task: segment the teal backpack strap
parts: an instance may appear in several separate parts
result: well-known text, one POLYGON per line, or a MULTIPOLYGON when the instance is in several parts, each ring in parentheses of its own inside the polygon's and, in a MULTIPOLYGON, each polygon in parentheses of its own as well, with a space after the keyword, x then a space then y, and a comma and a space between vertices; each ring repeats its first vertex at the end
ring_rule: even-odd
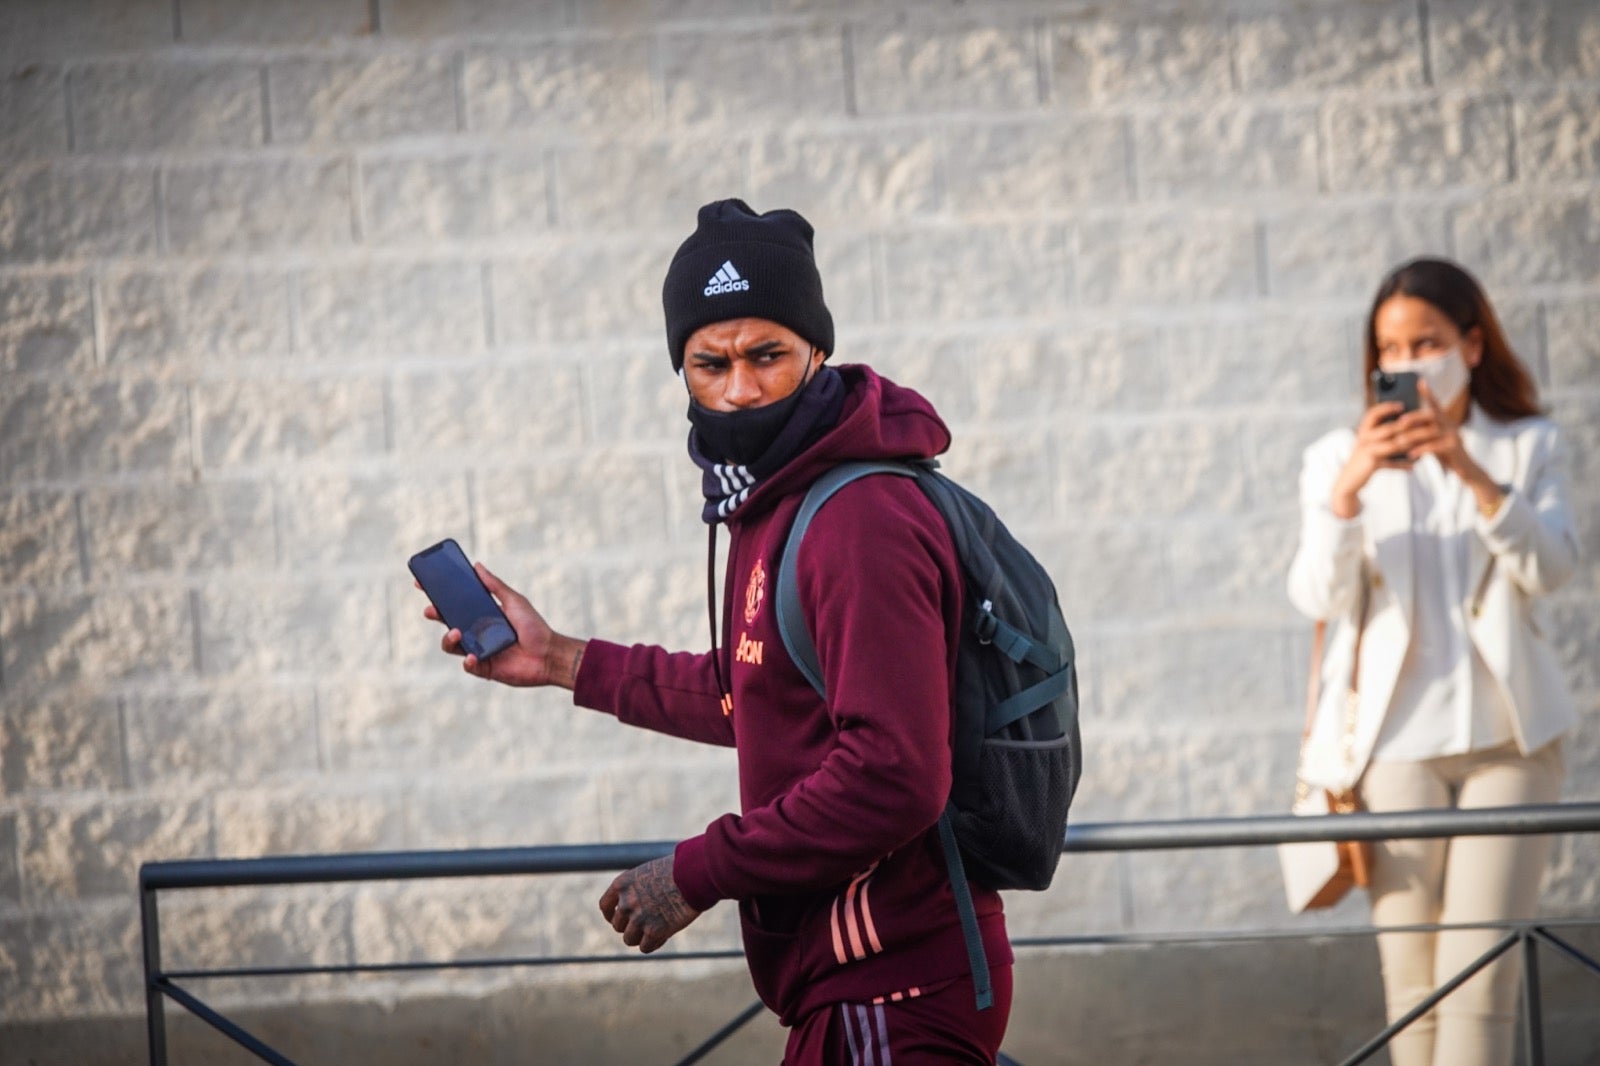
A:
MULTIPOLYGON (((806 624, 799 600, 797 565, 800 544, 813 518, 830 497, 846 485, 862 477, 881 473, 917 477, 916 467, 892 462, 853 462, 838 465, 819 477, 809 488, 789 532, 781 558, 775 595, 778 626, 787 654, 816 692, 823 697, 827 696, 814 643, 806 624)), ((951 812, 948 806, 937 824, 974 984, 978 1011, 990 1008, 993 1002, 992 981, 967 877, 955 837, 951 812)), ((1019 646, 1016 654, 1019 658, 1027 652, 1019 646)))
POLYGON ((775 595, 778 626, 787 654, 819 696, 826 695, 814 642, 806 625, 800 602, 797 574, 799 549, 805 533, 821 507, 838 491, 848 484, 863 477, 880 473, 915 477, 915 471, 904 463, 860 461, 838 464, 816 479, 808 490, 789 532, 781 558, 775 595))

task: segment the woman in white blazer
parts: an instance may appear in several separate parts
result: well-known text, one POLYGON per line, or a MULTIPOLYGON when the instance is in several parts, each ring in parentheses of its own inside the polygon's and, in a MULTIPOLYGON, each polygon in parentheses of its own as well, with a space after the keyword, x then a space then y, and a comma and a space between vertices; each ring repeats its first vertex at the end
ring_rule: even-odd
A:
MULTIPOLYGON (((1542 600, 1573 575, 1579 556, 1561 438, 1554 423, 1540 414, 1533 380, 1514 354, 1482 288, 1461 266, 1439 259, 1418 259, 1395 269, 1378 289, 1367 321, 1365 351, 1369 406, 1355 428, 1332 431, 1305 449, 1300 485, 1301 533, 1288 578, 1289 598, 1302 613, 1334 624, 1302 772, 1309 782, 1337 790, 1355 786, 1370 811, 1555 803, 1563 774, 1559 740, 1575 723, 1573 704, 1549 641, 1542 600), (1373 372, 1412 371, 1419 377, 1420 409, 1401 414, 1401 403, 1371 403, 1373 372)), ((1376 926, 1486 922, 1534 915, 1550 839, 1524 836, 1390 841, 1377 845, 1370 896, 1376 926)), ((1511 1062, 1519 962, 1513 952, 1457 990, 1390 1043, 1394 1066, 1502 1066, 1511 1062)), ((1494 944, 1498 930, 1380 934, 1379 943, 1389 1018, 1396 1020, 1494 944)))

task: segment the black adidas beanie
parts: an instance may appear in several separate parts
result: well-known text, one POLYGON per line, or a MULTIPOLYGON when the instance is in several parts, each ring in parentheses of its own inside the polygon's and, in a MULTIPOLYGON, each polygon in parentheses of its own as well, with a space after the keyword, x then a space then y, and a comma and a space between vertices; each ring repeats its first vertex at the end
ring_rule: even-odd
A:
POLYGON ((674 371, 682 369, 687 339, 698 329, 711 323, 744 317, 757 317, 776 322, 794 331, 817 348, 831 354, 834 342, 833 320, 824 302, 821 279, 813 255, 813 227, 797 212, 783 208, 758 215, 740 199, 729 199, 708 203, 699 209, 697 228, 679 247, 669 266, 663 288, 667 341, 674 371))

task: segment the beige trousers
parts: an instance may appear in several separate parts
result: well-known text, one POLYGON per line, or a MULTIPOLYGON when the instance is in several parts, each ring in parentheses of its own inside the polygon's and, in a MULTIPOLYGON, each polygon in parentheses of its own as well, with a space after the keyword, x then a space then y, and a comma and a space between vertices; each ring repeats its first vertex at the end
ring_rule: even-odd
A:
MULTIPOLYGON (((1374 925, 1455 924, 1535 917, 1552 839, 1543 835, 1382 841, 1376 843, 1371 900, 1374 925)), ((1417 762, 1370 764, 1359 787, 1366 807, 1374 812, 1434 808, 1475 808, 1556 803, 1564 772, 1559 740, 1524 758, 1512 743, 1477 752, 1417 762)), ((1520 956, 1514 947, 1395 1037, 1388 1047, 1393 1066, 1510 1066, 1512 1057, 1519 1001, 1520 956)), ((1392 1023, 1492 947, 1505 931, 1485 929, 1378 935, 1388 1017, 1392 1023)))

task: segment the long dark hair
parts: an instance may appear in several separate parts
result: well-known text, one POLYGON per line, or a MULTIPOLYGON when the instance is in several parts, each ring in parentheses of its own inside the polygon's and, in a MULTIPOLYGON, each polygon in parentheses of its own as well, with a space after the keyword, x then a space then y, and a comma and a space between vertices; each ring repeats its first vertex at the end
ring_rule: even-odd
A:
POLYGON ((1365 374, 1368 403, 1372 401, 1370 378, 1379 365, 1375 321, 1380 307, 1393 296, 1400 295, 1422 299, 1440 311, 1464 334, 1477 327, 1482 341, 1482 360, 1471 371, 1469 390, 1473 401, 1495 420, 1506 421, 1541 414, 1535 382, 1510 345, 1492 305, 1477 280, 1457 263, 1437 258, 1418 258, 1398 266, 1383 280, 1373 300, 1367 320, 1365 335, 1365 374))

